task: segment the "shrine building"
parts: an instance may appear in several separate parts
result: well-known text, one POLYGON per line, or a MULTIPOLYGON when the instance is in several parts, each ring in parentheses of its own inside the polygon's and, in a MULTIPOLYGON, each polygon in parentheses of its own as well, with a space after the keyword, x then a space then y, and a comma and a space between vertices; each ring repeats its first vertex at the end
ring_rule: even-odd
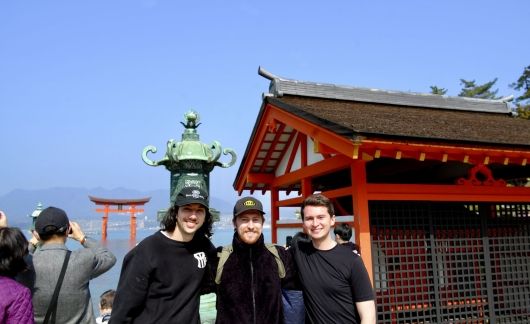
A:
POLYGON ((263 100, 234 184, 235 191, 270 193, 272 241, 279 242, 285 230, 301 229, 301 220, 285 220, 281 217, 288 214, 310 194, 321 192, 333 201, 337 218, 350 222, 355 232, 355 242, 360 246, 362 258, 374 285, 379 323, 530 323, 530 166, 530 121, 514 117, 508 103, 502 100, 489 100, 359 88, 294 80, 278 77, 260 68, 260 74, 270 80, 270 87, 263 100))

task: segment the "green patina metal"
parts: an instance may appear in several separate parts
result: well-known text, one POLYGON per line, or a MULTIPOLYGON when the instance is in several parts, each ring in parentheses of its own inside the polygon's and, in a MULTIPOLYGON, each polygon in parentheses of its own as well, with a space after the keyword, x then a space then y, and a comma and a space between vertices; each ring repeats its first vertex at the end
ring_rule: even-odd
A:
POLYGON ((30 231, 33 231, 35 228, 35 223, 38 216, 39 216, 43 209, 43 206, 41 202, 40 201, 37 205, 36 209, 29 215, 27 216, 32 218, 32 221, 30 225, 30 231))
MULTIPOLYGON (((151 145, 145 147, 142 153, 142 158, 145 163, 150 166, 158 166, 163 165, 170 173, 170 203, 173 204, 178 193, 183 187, 194 186, 199 186, 209 193, 209 174, 216 166, 227 168, 235 164, 237 158, 235 151, 229 148, 222 149, 221 145, 217 140, 210 144, 201 143, 197 129, 200 124, 199 114, 192 110, 185 113, 185 123, 181 122, 185 129, 182 135, 180 142, 173 139, 168 140, 167 145, 167 150, 165 155, 160 161, 153 161, 147 157, 148 152, 157 153, 157 148, 151 145), (219 161, 221 154, 232 156, 226 164, 219 161)), ((215 208, 211 211, 216 214, 215 208)))

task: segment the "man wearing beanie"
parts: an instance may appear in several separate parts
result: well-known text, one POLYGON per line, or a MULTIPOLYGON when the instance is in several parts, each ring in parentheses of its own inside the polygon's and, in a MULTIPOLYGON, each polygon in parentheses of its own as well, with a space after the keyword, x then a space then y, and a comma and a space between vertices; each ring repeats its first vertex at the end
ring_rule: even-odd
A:
POLYGON ((209 264, 215 257, 215 248, 210 241, 212 222, 212 217, 209 211, 207 193, 199 187, 184 187, 176 196, 174 205, 169 209, 161 223, 161 230, 143 240, 125 256, 114 302, 110 323, 172 323, 195 324, 199 323, 199 297, 203 280, 209 279, 209 264))
POLYGON ((235 230, 232 245, 228 247, 218 249, 220 259, 216 277, 217 289, 217 314, 216 323, 241 323, 268 324, 283 323, 282 288, 294 288, 294 280, 295 276, 290 255, 282 246, 265 245, 262 232, 265 213, 261 202, 253 197, 245 197, 236 202, 233 212, 233 223, 235 230), (227 259, 223 261, 223 253, 227 254, 227 250, 232 250, 227 259), (283 266, 285 271, 279 269, 283 266), (221 273, 219 267, 223 267, 221 273), (279 263, 277 257, 281 259, 279 263))
POLYGON ((50 323, 95 323, 95 318, 89 288, 89 281, 109 270, 116 262, 115 256, 106 248, 102 246, 95 240, 85 235, 78 223, 69 220, 64 210, 54 207, 48 207, 41 212, 36 221, 34 236, 31 240, 32 266, 34 271, 33 304, 35 319, 35 323, 43 323, 47 316, 50 323), (70 252, 65 245, 68 237, 78 241, 83 248, 70 252), (60 288, 56 288, 63 265, 65 269, 64 276, 60 288), (52 302, 55 289, 60 289, 56 303, 52 302))

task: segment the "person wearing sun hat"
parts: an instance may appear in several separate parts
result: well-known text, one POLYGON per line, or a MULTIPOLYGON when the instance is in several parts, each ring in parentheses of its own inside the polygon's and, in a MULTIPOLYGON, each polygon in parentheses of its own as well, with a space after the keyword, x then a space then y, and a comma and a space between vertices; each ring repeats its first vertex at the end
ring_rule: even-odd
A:
POLYGON ((110 323, 185 323, 192 324, 199 323, 199 299, 204 280, 210 275, 209 264, 216 255, 215 249, 210 240, 213 219, 209 211, 208 194, 201 187, 183 187, 175 198, 175 202, 168 210, 161 222, 161 230, 144 239, 124 257, 124 259, 113 307, 110 323))
POLYGON ((289 254, 284 247, 264 243, 263 229, 265 214, 261 201, 250 196, 239 199, 235 204, 233 210, 233 224, 235 231, 231 246, 218 248, 219 262, 216 275, 217 293, 217 313, 216 324, 228 323, 232 324, 243 323, 267 324, 284 323, 284 310, 282 304, 282 288, 290 289, 295 288, 295 281, 294 265, 289 254), (227 258, 223 259, 223 253, 229 253, 227 258))
POLYGON ((43 323, 47 314, 58 323, 95 323, 95 317, 89 287, 89 281, 108 271, 116 263, 116 258, 110 251, 95 240, 86 236, 77 222, 70 221, 65 211, 55 207, 48 207, 41 212, 36 221, 35 226, 34 236, 31 240, 30 252, 32 255, 30 269, 34 272, 33 295, 33 304, 35 319, 35 323, 43 323), (49 306, 64 263, 67 265, 55 308, 49 306), (81 243, 82 248, 74 251, 69 251, 65 244, 68 237, 81 243))

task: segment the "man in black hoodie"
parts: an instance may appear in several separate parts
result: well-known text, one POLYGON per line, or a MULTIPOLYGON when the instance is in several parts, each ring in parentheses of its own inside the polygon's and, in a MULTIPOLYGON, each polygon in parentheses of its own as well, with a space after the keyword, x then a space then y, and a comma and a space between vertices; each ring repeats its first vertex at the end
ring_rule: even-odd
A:
MULTIPOLYGON (((282 288, 293 288, 295 276, 293 265, 290 255, 283 247, 265 244, 262 232, 264 220, 264 213, 262 203, 253 197, 245 197, 236 202, 233 212, 233 223, 235 231, 232 245, 224 248, 226 254, 227 248, 231 251, 225 262, 221 261, 222 273, 220 277, 216 278, 217 288, 217 316, 216 323, 220 324, 224 323, 237 324, 235 323, 253 324, 264 323, 268 324, 283 323, 282 288), (285 271, 280 270, 282 263, 285 271)), ((221 255, 223 248, 219 247, 218 251, 221 255)))

